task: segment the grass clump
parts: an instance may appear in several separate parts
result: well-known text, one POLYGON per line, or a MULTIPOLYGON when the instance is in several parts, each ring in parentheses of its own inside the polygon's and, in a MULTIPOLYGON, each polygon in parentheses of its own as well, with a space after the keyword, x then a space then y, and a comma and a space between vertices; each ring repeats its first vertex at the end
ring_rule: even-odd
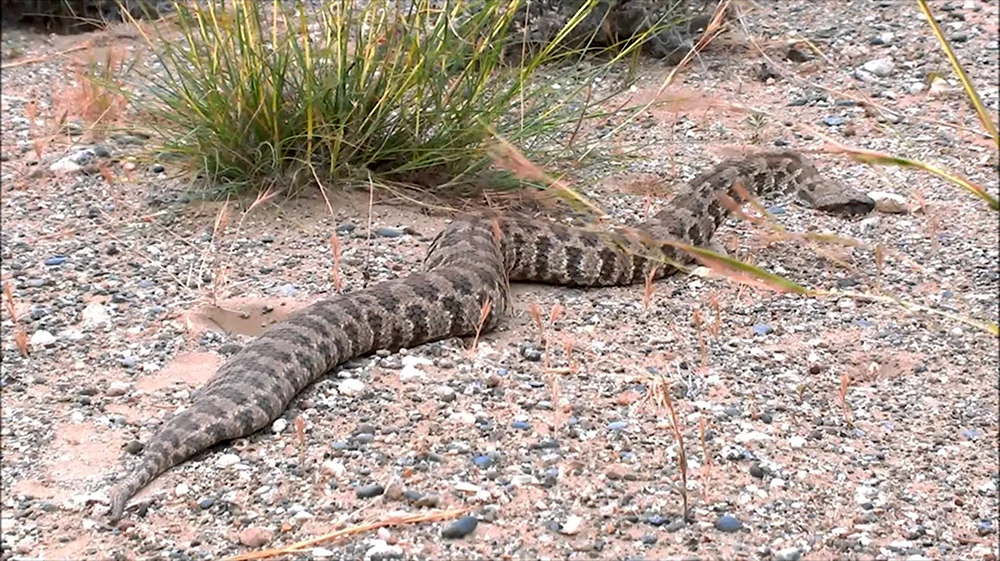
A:
MULTIPOLYGON (((294 10, 277 1, 233 0, 225 3, 175 4, 174 37, 159 23, 145 37, 162 67, 143 75, 153 102, 141 103, 161 141, 162 156, 185 162, 197 176, 234 188, 288 187, 308 182, 405 184, 426 187, 462 187, 481 182, 491 163, 485 147, 496 135, 504 138, 544 166, 553 166, 573 150, 555 142, 583 120, 598 117, 602 100, 582 93, 610 70, 611 63, 634 52, 644 38, 635 37, 600 64, 564 65, 543 80, 534 80, 543 65, 572 56, 554 42, 513 66, 503 60, 511 21, 523 0, 457 0, 437 9, 430 0, 395 4, 388 0, 373 0, 358 8, 353 0, 335 0, 313 10, 298 4, 294 10)), ((574 28, 599 4, 596 0, 585 3, 565 27, 574 28)))

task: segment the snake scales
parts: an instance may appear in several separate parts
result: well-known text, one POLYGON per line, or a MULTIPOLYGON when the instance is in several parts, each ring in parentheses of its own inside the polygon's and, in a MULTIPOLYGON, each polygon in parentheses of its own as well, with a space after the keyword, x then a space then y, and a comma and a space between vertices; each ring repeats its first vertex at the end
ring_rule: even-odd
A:
POLYGON ((499 322, 509 305, 508 281, 523 281, 587 287, 627 285, 643 281, 655 266, 654 279, 675 271, 656 256, 678 263, 690 262, 683 252, 661 240, 672 240, 704 246, 729 213, 722 194, 740 202, 748 191, 759 197, 778 192, 793 195, 811 207, 831 213, 850 215, 870 212, 875 204, 865 194, 824 179, 810 162, 795 152, 772 152, 723 162, 679 187, 672 204, 635 229, 639 236, 583 230, 525 218, 476 218, 457 221, 439 234, 430 245, 422 272, 314 303, 268 330, 237 353, 194 396, 192 406, 172 416, 151 439, 139 464, 110 491, 110 520, 120 520, 127 500, 159 474, 217 443, 252 434, 277 418, 301 390, 343 361, 378 350, 416 346, 429 341, 489 331, 499 322), (487 300, 491 305, 484 320, 481 316, 487 300))

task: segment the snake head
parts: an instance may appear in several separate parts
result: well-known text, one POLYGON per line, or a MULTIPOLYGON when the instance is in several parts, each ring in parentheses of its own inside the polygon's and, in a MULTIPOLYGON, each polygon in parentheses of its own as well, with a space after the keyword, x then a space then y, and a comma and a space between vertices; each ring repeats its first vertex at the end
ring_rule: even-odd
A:
POLYGON ((801 187, 796 193, 797 197, 809 206, 821 211, 836 215, 847 216, 857 216, 870 213, 874 208, 875 204, 874 200, 864 193, 829 179, 824 179, 801 187))

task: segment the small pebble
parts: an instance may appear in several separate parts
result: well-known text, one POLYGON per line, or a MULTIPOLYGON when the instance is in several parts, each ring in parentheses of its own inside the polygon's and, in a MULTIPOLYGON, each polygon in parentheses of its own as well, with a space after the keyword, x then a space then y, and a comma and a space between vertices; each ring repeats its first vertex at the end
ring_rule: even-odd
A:
POLYGON ((356 396, 361 394, 365 389, 365 384, 361 380, 350 378, 341 381, 338 385, 338 391, 342 394, 348 396, 356 396))
POLYGON ((891 58, 880 58, 869 61, 862 65, 861 69, 878 77, 887 77, 891 75, 895 68, 895 64, 891 58))
POLYGON ((385 490, 384 486, 377 484, 373 484, 356 488, 356 497, 366 499, 381 496, 385 490))
POLYGON ((743 528, 742 522, 737 518, 731 515, 727 514, 720 517, 715 524, 716 529, 722 532, 728 533, 737 532, 743 528))
POLYGON ((442 530, 441 536, 446 539, 458 539, 466 536, 472 533, 476 528, 478 524, 478 519, 470 515, 465 515, 460 518, 442 530))
POLYGON ((224 454, 218 457, 216 461, 216 466, 222 468, 230 467, 235 465, 239 463, 241 459, 238 455, 230 453, 224 454))
POLYGON ((273 538, 273 532, 265 528, 259 527, 249 527, 240 532, 239 536, 239 540, 242 545, 253 548, 261 547, 268 544, 273 538))
POLYGON ((798 548, 794 547, 790 547, 778 551, 774 556, 774 561, 799 561, 802 556, 802 551, 798 548))

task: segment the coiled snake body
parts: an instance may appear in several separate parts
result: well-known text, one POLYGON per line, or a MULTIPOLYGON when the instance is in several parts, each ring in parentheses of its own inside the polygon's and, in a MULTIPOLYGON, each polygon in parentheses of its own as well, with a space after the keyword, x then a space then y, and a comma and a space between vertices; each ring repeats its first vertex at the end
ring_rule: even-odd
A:
POLYGON ((194 396, 192 406, 172 416, 151 439, 139 464, 110 491, 111 521, 119 520, 129 499, 159 474, 217 443, 251 434, 277 419, 300 391, 340 363, 376 350, 412 347, 431 341, 489 331, 500 321, 509 304, 508 281, 525 281, 584 287, 627 285, 644 281, 654 267, 653 278, 660 278, 676 270, 664 265, 663 258, 680 264, 691 259, 663 239, 694 245, 705 245, 729 213, 725 197, 741 202, 746 191, 761 197, 776 192, 791 194, 814 208, 833 213, 856 214, 869 212, 875 204, 865 195, 822 178, 810 162, 795 152, 776 152, 723 162, 680 187, 669 206, 635 229, 639 236, 583 230, 525 218, 475 218, 456 221, 435 238, 426 254, 424 271, 314 303, 277 324, 235 354, 194 396))

